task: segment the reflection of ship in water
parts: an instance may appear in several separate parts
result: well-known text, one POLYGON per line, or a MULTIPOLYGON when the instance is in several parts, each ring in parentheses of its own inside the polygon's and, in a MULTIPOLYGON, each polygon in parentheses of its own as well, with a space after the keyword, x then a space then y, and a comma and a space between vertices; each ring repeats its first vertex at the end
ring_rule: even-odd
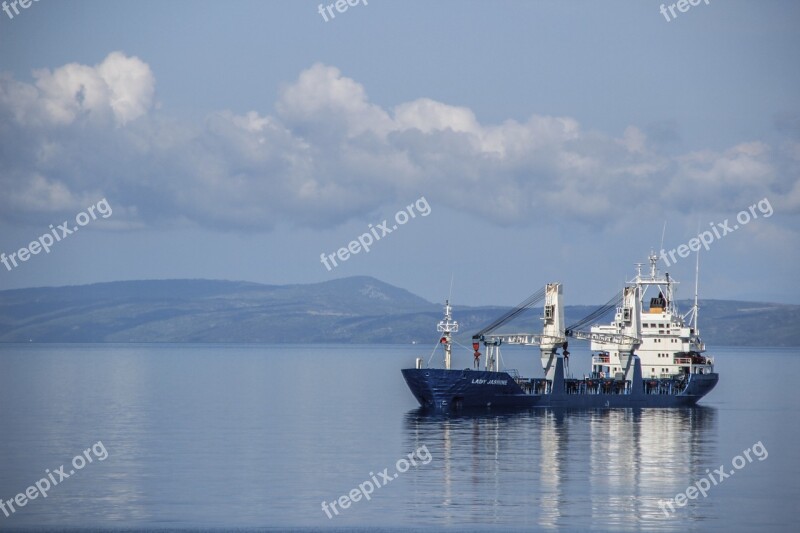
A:
POLYGON ((548 409, 455 416, 417 409, 405 416, 405 448, 410 450, 426 444, 434 457, 428 468, 419 472, 413 500, 419 507, 408 511, 434 513, 438 524, 473 523, 476 527, 482 524, 501 524, 525 528, 573 528, 590 521, 604 530, 639 529, 663 525, 664 515, 658 505, 659 500, 671 497, 703 475, 716 459, 713 435, 716 431, 716 412, 715 408, 698 407, 690 409, 638 409, 573 411, 548 409))

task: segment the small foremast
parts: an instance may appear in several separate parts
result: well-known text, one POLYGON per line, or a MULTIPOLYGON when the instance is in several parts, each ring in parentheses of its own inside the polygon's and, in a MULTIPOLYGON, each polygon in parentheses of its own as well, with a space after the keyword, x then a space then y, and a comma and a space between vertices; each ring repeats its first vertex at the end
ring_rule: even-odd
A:
POLYGON ((444 318, 437 324, 437 331, 443 334, 439 342, 444 345, 445 357, 445 369, 451 369, 452 339, 452 333, 458 332, 458 322, 452 319, 452 308, 447 299, 444 310, 444 318))

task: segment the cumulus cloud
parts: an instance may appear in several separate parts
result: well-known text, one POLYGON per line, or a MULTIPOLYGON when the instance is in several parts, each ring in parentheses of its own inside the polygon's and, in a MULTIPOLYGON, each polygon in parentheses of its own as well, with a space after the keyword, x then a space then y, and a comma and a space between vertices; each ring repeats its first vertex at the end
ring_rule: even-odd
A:
POLYGON ((561 217, 599 225, 623 217, 658 212, 722 211, 772 194, 777 209, 800 211, 797 142, 775 147, 751 140, 722 151, 698 150, 677 156, 664 155, 648 137, 648 127, 629 126, 619 136, 584 129, 575 118, 534 115, 524 121, 509 120, 499 124, 482 124, 471 109, 422 97, 387 110, 370 102, 365 88, 330 65, 314 64, 282 89, 273 113, 253 111, 240 115, 222 111, 209 115, 201 126, 188 125, 153 109, 155 79, 147 63, 115 51, 97 66, 70 64, 56 69, 35 71, 33 84, 0 75, 0 186, 10 193, 0 199, 0 219, 29 219, 43 212, 79 210, 103 195, 131 217, 133 225, 156 226, 175 222, 265 231, 280 223, 326 228, 424 194, 430 202, 471 213, 498 224, 530 225, 561 217))
POLYGON ((36 125, 53 126, 67 126, 82 118, 102 123, 111 118, 116 125, 123 125, 144 115, 151 106, 154 93, 155 79, 148 65, 135 57, 128 57, 119 52, 113 52, 103 62, 93 67, 73 63, 65 65, 54 70, 42 69, 33 72, 35 83, 31 85, 17 82, 5 76, 0 84, 0 103, 5 108, 10 108, 16 123, 25 128, 36 125))

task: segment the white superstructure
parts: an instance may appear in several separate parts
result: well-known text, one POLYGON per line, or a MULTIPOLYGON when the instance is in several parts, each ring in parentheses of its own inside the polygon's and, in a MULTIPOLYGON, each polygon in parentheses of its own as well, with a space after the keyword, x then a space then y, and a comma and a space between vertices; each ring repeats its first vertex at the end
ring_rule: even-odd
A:
MULTIPOLYGON (((705 346, 700 338, 697 326, 697 298, 691 311, 684 316, 680 314, 675 302, 675 287, 678 283, 667 274, 661 276, 657 268, 657 255, 650 254, 650 274, 642 275, 642 264, 637 264, 637 276, 628 283, 638 288, 641 306, 640 346, 635 350, 641 361, 643 379, 667 378, 682 374, 703 374, 713 372, 713 358, 704 356, 705 346), (691 314, 692 321, 687 320, 691 314)), ((610 345, 592 341, 591 350, 601 352, 592 356, 592 369, 594 373, 609 376, 625 370, 625 352, 621 362, 619 349, 610 345)), ((620 333, 625 327, 625 308, 618 307, 612 324, 592 326, 591 332, 598 335, 620 333)))

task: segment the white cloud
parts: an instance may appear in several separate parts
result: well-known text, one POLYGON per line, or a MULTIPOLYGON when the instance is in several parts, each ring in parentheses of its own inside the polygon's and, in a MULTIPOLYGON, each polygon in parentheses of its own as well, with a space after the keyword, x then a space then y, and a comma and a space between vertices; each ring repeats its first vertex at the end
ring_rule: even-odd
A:
POLYGON ((449 129, 456 132, 462 132, 480 135, 481 129, 472 111, 466 108, 447 105, 427 98, 423 98, 397 106, 395 110, 395 130, 402 130, 414 128, 418 129, 424 133, 429 133, 433 131, 441 131, 449 129))
POLYGON ((114 52, 94 69, 107 86, 110 94, 108 104, 113 111, 116 121, 120 124, 124 124, 145 114, 152 105, 154 93, 155 80, 149 66, 136 57, 127 57, 119 52, 114 52))
POLYGON ((297 81, 284 89, 276 106, 280 118, 291 127, 312 129, 318 126, 328 125, 342 128, 349 137, 356 136, 367 131, 385 133, 390 127, 389 115, 378 106, 368 103, 366 93, 363 87, 352 79, 344 77, 338 69, 320 64, 316 64, 301 73, 297 81))
POLYGON ((80 197, 69 190, 63 183, 50 180, 39 174, 35 174, 20 184, 20 188, 7 191, 9 202, 13 205, 17 205, 19 209, 40 212, 58 212, 68 210, 79 210, 94 202, 94 198, 80 197))
POLYGON ((796 142, 777 149, 760 142, 745 142, 723 151, 699 150, 674 157, 660 153, 640 127, 628 126, 620 137, 583 129, 575 118, 534 115, 526 120, 482 125, 472 110, 421 97, 388 110, 369 102, 365 88, 333 67, 315 63, 282 89, 273 115, 253 111, 240 115, 224 111, 211 114, 202 126, 193 126, 152 111, 155 81, 148 64, 115 51, 96 67, 75 64, 35 72, 33 85, 0 75, 0 116, 12 125, 0 131, 3 148, 0 185, 14 193, 0 200, 0 218, 17 219, 45 210, 67 210, 94 194, 102 194, 138 223, 155 226, 172 221, 191 221, 199 225, 267 230, 279 223, 315 227, 327 227, 424 194, 430 202, 468 212, 498 224, 532 225, 545 220, 566 219, 601 225, 655 214, 724 211, 769 195, 784 210, 800 212, 796 142))
POLYGON ((101 124, 111 117, 116 125, 123 125, 144 115, 152 107, 154 93, 155 79, 148 65, 135 57, 128 57, 118 51, 108 55, 102 63, 93 67, 73 63, 65 65, 54 70, 42 69, 34 71, 35 85, 23 84, 7 78, 3 79, 0 94, 0 103, 13 109, 16 122, 24 126, 31 126, 40 124, 66 126, 82 117, 90 121, 101 124))

